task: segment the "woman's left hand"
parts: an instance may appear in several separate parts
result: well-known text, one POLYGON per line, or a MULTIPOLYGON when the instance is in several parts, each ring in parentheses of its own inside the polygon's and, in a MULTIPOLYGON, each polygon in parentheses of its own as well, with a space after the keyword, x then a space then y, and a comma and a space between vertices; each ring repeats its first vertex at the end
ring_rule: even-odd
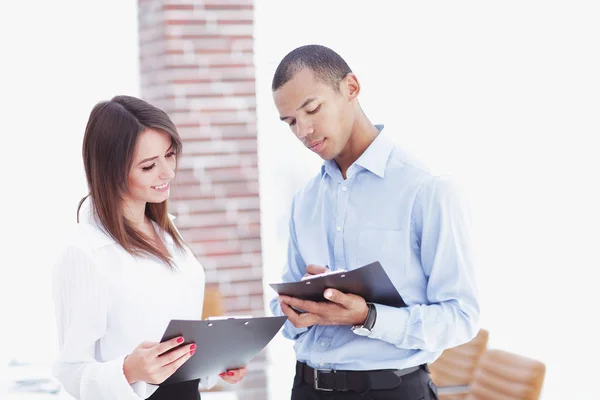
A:
POLYGON ((238 383, 244 379, 248 372, 247 368, 244 367, 239 369, 229 370, 218 375, 222 378, 222 379, 231 384, 233 384, 238 383))

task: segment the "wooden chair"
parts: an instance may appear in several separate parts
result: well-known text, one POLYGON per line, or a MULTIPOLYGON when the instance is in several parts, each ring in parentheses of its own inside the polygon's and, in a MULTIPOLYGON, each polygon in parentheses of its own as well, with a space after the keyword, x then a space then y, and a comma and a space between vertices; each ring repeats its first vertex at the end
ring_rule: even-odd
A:
POLYGON ((431 378, 438 388, 438 394, 441 400, 461 400, 465 399, 468 388, 472 381, 476 367, 481 357, 484 353, 487 347, 489 336, 489 332, 484 329, 480 329, 477 335, 470 341, 459 346, 445 350, 437 360, 429 365, 431 372, 431 378))
POLYGON ((220 316, 224 315, 223 306, 223 300, 222 295, 219 291, 217 285, 211 286, 207 285, 205 289, 204 301, 203 310, 203 314, 202 318, 205 319, 209 317, 220 316))
POLYGON ((480 359, 471 384, 469 392, 466 396, 466 400, 538 400, 541 392, 545 375, 545 364, 539 361, 509 352, 494 349, 486 351, 480 359))

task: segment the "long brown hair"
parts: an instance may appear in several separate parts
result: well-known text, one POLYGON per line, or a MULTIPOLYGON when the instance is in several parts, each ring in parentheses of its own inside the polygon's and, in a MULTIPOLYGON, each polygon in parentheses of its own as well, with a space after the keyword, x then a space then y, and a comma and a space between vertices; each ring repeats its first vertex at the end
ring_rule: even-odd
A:
MULTIPOLYGON (((133 163, 135 145, 140 134, 149 129, 161 131, 170 136, 174 152, 179 156, 182 149, 182 143, 174 124, 165 112, 140 99, 129 96, 115 96, 111 100, 98 103, 91 111, 85 131, 82 152, 89 194, 81 200, 78 209, 78 222, 80 206, 88 196, 91 200, 92 212, 107 233, 119 243, 126 251, 135 256, 154 256, 173 268, 172 255, 160 246, 154 246, 149 238, 143 234, 125 217, 122 206, 122 195, 128 191, 128 175, 133 163)), ((179 249, 183 249, 184 243, 171 221, 167 212, 167 200, 160 203, 146 203, 145 215, 169 235, 179 249)))

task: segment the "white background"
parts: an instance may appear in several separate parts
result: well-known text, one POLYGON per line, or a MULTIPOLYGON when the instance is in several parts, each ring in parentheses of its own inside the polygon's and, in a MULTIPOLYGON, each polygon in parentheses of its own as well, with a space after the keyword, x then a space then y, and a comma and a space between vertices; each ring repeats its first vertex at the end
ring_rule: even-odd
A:
MULTIPOLYGON (((548 367, 543 400, 592 399, 599 330, 594 331, 600 258, 597 253, 599 214, 597 138, 600 134, 600 24, 600 7, 594 1, 415 2, 311 0, 301 1, 256 1, 256 53, 260 172, 266 295, 273 293, 266 284, 278 279, 283 265, 289 201, 295 189, 316 172, 321 161, 300 145, 279 118, 271 100, 270 81, 278 61, 295 46, 314 42, 332 47, 346 59, 362 83, 361 105, 374 123, 384 123, 397 141, 422 158, 434 171, 454 174, 462 183, 471 205, 476 237, 477 270, 482 302, 482 326, 490 331, 490 345, 544 361, 548 367)), ((95 103, 121 93, 139 95, 136 1, 67 1, 1 2, 0 7, 0 81, 3 152, 0 161, 3 182, 0 191, 3 233, 0 284, 1 326, 0 356, 45 361, 54 358, 56 341, 49 283, 50 265, 65 227, 74 221, 76 203, 86 190, 81 161, 81 141, 88 114, 95 103)), ((271 347, 280 357, 271 379, 278 387, 288 385, 293 354, 290 341, 276 340, 271 347)))
POLYGON ((0 163, 3 183, 0 187, 1 216, 0 304, 0 388, 5 375, 2 370, 10 358, 31 362, 49 362, 56 356, 57 344, 50 282, 51 264, 62 241, 66 228, 75 223, 77 203, 87 190, 81 157, 82 138, 89 113, 96 103, 118 94, 139 95, 139 79, 137 21, 137 3, 133 1, 112 0, 92 1, 0 1, 0 105, 2 152, 0 163))

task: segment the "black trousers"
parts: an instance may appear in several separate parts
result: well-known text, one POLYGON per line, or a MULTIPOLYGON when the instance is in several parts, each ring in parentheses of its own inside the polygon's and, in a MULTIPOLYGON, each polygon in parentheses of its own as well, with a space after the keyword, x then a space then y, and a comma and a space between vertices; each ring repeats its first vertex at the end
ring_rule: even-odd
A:
POLYGON ((199 380, 194 380, 185 382, 160 386, 148 400, 199 400, 201 399, 199 391, 199 380))
POLYGON ((402 377, 402 381, 396 388, 387 390, 367 390, 363 393, 359 393, 352 391, 331 391, 331 392, 316 390, 312 384, 307 383, 297 368, 297 372, 295 377, 291 396, 291 400, 437 400, 437 390, 430 378, 429 372, 424 368, 410 374, 402 377))

